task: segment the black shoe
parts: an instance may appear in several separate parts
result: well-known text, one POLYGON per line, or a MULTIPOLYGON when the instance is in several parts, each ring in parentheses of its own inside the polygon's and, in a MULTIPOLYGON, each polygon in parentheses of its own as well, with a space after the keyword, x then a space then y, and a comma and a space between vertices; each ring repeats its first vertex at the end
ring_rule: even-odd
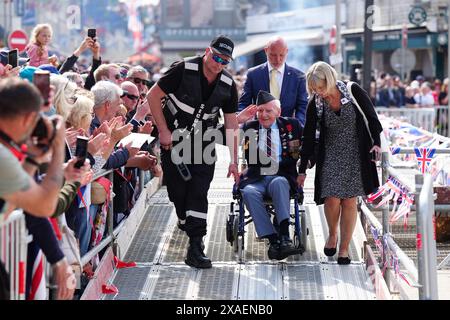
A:
POLYGON ((337 251, 337 248, 325 248, 324 246, 324 253, 325 255, 330 257, 335 255, 337 251))
POLYGON ((192 237, 194 238, 190 238, 190 243, 185 261, 186 264, 193 267, 198 268, 211 268, 212 266, 211 260, 204 254, 202 247, 202 237, 192 237))
MULTIPOLYGON (((329 257, 334 256, 336 254, 337 250, 337 243, 336 241, 336 246, 333 248, 328 248, 324 247, 324 254, 329 257)), ((328 243, 328 240, 327 241, 328 243)))
POLYGON ((272 260, 280 260, 279 257, 279 243, 277 242, 275 243, 271 243, 268 250, 268 258, 272 260))
POLYGON ((292 255, 301 254, 303 250, 295 248, 292 242, 289 237, 283 236, 280 242, 279 251, 279 260, 282 260, 292 255))
POLYGON ((348 257, 338 257, 337 262, 340 265, 347 265, 351 263, 351 259, 348 257))

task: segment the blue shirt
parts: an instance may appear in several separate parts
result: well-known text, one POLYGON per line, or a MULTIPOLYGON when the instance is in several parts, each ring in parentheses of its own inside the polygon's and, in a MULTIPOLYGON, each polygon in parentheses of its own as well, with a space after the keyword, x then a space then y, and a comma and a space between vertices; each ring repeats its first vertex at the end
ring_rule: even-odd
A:
MULTIPOLYGON (((281 160, 281 143, 278 126, 276 121, 270 126, 271 132, 271 137, 272 153, 271 157, 278 162, 282 161, 281 160)), ((268 129, 263 128, 260 124, 259 133, 259 141, 258 145, 261 150, 265 153, 266 153, 267 132, 268 129)))

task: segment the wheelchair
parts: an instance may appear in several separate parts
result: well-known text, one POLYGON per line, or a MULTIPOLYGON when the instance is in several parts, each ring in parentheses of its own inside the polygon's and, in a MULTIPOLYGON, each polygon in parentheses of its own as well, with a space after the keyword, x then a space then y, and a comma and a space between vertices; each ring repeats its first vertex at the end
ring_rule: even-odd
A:
MULTIPOLYGON (((226 236, 227 240, 233 248, 239 263, 244 263, 245 261, 244 245, 245 233, 246 233, 245 226, 253 222, 250 212, 247 216, 245 213, 245 207, 241 192, 235 184, 233 190, 233 202, 230 203, 230 212, 226 221, 226 236)), ((291 203, 294 202, 294 212, 290 214, 290 226, 293 226, 293 244, 295 248, 299 250, 301 255, 307 250, 307 236, 310 234, 306 224, 306 217, 305 210, 300 208, 300 205, 303 204, 304 196, 302 188, 300 188, 293 192, 291 191, 290 197, 291 203)), ((275 219, 275 213, 271 198, 266 196, 263 198, 266 208, 267 214, 275 219)), ((276 223, 275 228, 277 229, 276 223)))

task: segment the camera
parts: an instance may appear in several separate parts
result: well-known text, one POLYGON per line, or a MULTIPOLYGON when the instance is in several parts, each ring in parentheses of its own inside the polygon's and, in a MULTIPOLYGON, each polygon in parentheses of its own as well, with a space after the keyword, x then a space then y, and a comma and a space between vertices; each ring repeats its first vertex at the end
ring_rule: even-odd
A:
POLYGON ((48 150, 56 134, 56 127, 58 123, 58 119, 56 118, 50 119, 44 115, 40 113, 39 119, 32 133, 31 134, 31 138, 35 141, 35 145, 40 149, 41 149, 45 152, 48 150), (51 121, 52 125, 51 133, 49 130, 46 121, 51 121))

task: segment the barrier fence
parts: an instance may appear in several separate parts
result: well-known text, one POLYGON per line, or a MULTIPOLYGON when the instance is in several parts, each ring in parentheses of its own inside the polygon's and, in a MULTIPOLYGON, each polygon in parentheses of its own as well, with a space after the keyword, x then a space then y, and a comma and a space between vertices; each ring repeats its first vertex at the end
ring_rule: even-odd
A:
MULTIPOLYGON (((0 221, 0 259, 3 263, 10 279, 10 300, 25 300, 25 295, 26 268, 27 262, 27 246, 32 240, 32 236, 29 234, 25 224, 25 217, 22 210, 16 210, 10 214, 8 218, 4 221, 0 221)), ((113 205, 113 186, 114 188, 113 170, 101 170, 94 176, 93 181, 101 177, 106 176, 111 181, 110 196, 107 212, 107 236, 81 258, 82 268, 88 263, 101 251, 108 246, 112 247, 114 253, 116 256, 116 239, 122 228, 126 219, 122 220, 117 227, 113 229, 114 208, 113 205)), ((52 276, 51 269, 47 264, 46 259, 44 259, 44 270, 46 270, 47 288, 51 289, 55 289, 50 280, 52 276)), ((144 188, 144 179, 145 171, 139 170, 139 187, 140 193, 144 188)), ((54 292, 50 292, 49 296, 52 296, 54 292)), ((81 285, 78 282, 77 289, 81 285)))
MULTIPOLYGON (((386 182, 389 176, 393 177, 403 185, 407 191, 415 194, 416 205, 410 208, 416 212, 417 229, 416 242, 417 255, 418 259, 417 263, 417 267, 412 259, 408 257, 396 243, 390 231, 389 213, 390 214, 389 202, 384 203, 381 207, 382 215, 382 222, 380 223, 365 202, 360 203, 361 212, 364 216, 364 220, 377 235, 381 235, 380 245, 382 258, 381 265, 385 268, 384 277, 389 289, 395 280, 392 275, 399 270, 392 270, 392 266, 389 262, 397 258, 399 262, 403 266, 412 281, 410 285, 418 289, 419 299, 423 300, 434 299, 438 299, 437 275, 436 258, 436 244, 434 220, 434 215, 435 207, 433 193, 433 180, 431 174, 419 174, 415 175, 415 185, 411 185, 405 181, 396 169, 391 166, 389 162, 389 152, 383 152, 381 164, 382 172, 382 181, 386 182)), ((405 154, 414 154, 414 148, 404 148, 398 153, 405 154)), ((436 149, 436 154, 450 154, 450 149, 436 149)), ((439 205, 439 211, 450 211, 450 205, 439 205)))
POLYGON ((33 239, 28 234, 25 224, 25 217, 22 210, 16 210, 4 221, 0 221, 0 259, 3 263, 10 278, 9 288, 10 290, 10 300, 25 300, 25 295, 26 268, 27 258, 27 248, 28 244, 33 239))
POLYGON ((402 120, 432 133, 437 133, 448 138, 450 136, 448 127, 449 117, 449 111, 448 106, 437 106, 430 108, 407 108, 403 107, 399 108, 394 107, 390 108, 386 107, 379 107, 377 106, 375 110, 380 114, 402 120))

